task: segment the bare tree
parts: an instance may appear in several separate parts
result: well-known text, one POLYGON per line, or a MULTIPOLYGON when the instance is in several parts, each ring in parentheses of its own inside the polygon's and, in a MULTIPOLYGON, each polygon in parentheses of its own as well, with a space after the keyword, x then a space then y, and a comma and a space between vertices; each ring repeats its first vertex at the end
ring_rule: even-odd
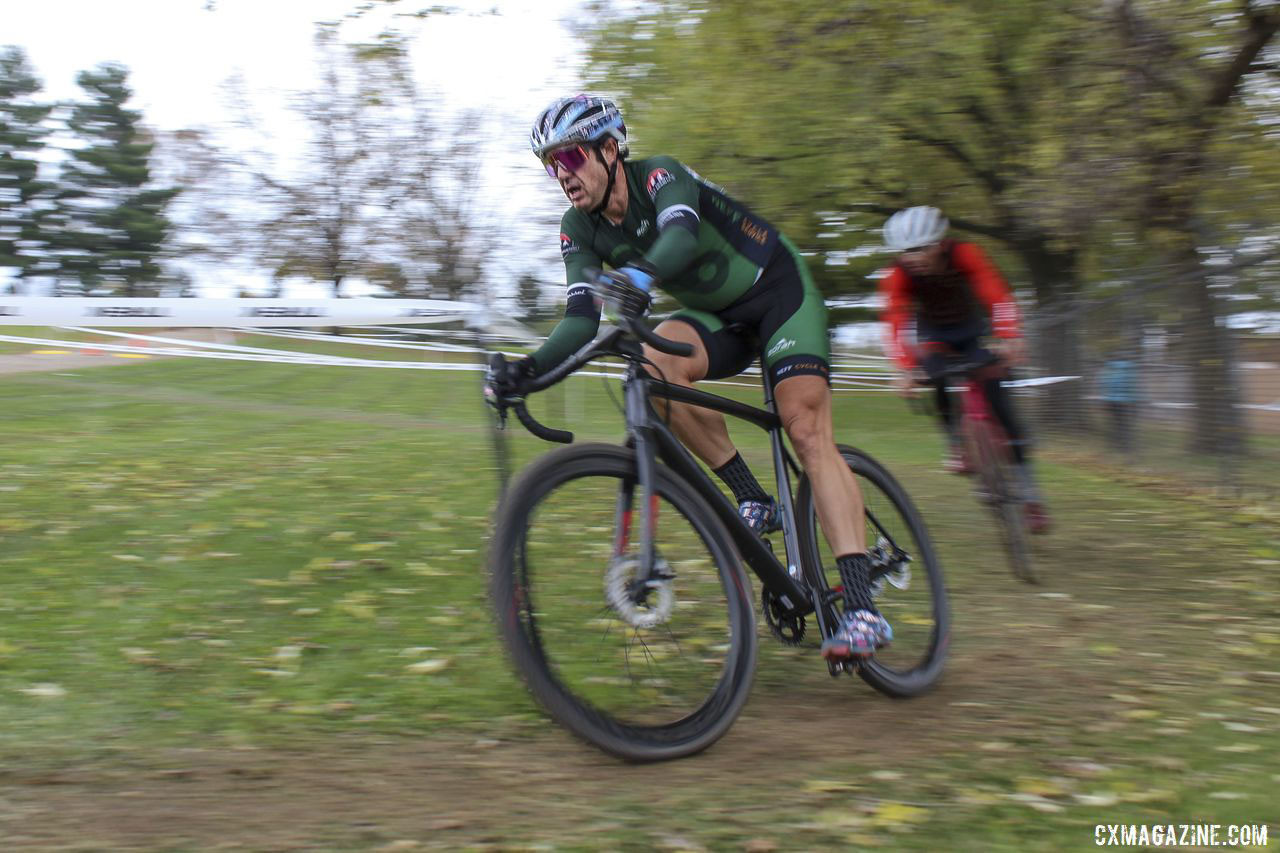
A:
POLYGON ((402 292, 414 295, 427 293, 452 300, 478 295, 487 263, 500 241, 489 223, 495 218, 487 202, 485 182, 485 125, 478 113, 465 113, 454 119, 450 133, 442 134, 434 129, 442 123, 433 104, 418 96, 414 101, 415 142, 400 156, 389 231, 384 235, 386 244, 393 248, 398 263, 406 273, 402 292))

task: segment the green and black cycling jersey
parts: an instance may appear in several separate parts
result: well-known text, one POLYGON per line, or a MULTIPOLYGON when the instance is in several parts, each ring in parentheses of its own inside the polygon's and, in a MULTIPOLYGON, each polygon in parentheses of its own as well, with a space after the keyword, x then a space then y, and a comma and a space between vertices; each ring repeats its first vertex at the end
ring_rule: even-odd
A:
POLYGON ((553 367, 590 340, 598 330, 599 312, 587 283, 587 269, 636 265, 655 275, 661 288, 687 309, 674 316, 696 326, 710 346, 708 325, 727 318, 746 303, 774 302, 753 291, 785 282, 791 291, 783 301, 797 306, 775 324, 752 323, 752 317, 733 318, 734 325, 754 325, 758 349, 771 349, 778 358, 808 355, 822 360, 822 370, 797 370, 825 374, 828 357, 825 307, 794 249, 775 227, 671 157, 657 156, 632 162, 624 160, 619 166, 628 188, 628 205, 621 224, 615 225, 599 213, 589 214, 572 207, 562 217, 560 238, 568 285, 566 316, 532 357, 539 374, 553 367), (796 271, 792 275, 771 277, 762 275, 770 265, 796 271), (789 331, 775 342, 773 333, 790 317, 789 331))

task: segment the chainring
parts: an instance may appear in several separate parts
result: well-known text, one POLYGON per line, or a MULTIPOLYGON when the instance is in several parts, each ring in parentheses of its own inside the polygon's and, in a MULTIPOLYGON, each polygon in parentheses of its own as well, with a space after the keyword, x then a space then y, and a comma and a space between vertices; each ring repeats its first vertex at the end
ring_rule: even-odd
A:
POLYGON ((772 635, 781 643, 788 646, 797 646, 802 644, 805 635, 806 625, 804 617, 800 616, 789 617, 784 615, 784 609, 781 603, 766 586, 761 592, 762 612, 767 625, 772 635))

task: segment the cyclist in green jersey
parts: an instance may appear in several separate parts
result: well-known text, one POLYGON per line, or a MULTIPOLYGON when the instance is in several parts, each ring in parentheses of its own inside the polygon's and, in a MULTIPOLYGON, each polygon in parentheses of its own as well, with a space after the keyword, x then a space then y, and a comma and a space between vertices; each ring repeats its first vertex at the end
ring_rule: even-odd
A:
MULTIPOLYGON (((668 381, 682 385, 739 374, 758 357, 773 378, 779 415, 812 485, 821 526, 835 555, 844 588, 845 615, 840 632, 822 644, 824 658, 866 657, 892 640, 892 630, 875 606, 870 589, 861 496, 852 474, 838 453, 833 440, 826 308, 796 248, 772 225, 670 156, 629 161, 626 126, 612 99, 583 95, 556 100, 538 116, 531 134, 531 147, 572 204, 562 218, 560 240, 568 286, 565 316, 538 350, 515 364, 509 381, 516 392, 523 380, 547 372, 592 339, 598 328, 601 307, 589 287, 587 270, 610 267, 611 287, 628 303, 645 308, 655 287, 669 293, 683 308, 657 326, 658 335, 693 346, 690 358, 669 356, 646 347, 645 354, 668 381)), ((760 534, 776 528, 777 505, 757 481, 732 442, 722 414, 697 407, 671 403, 669 415, 673 431, 732 489, 745 521, 760 534)))

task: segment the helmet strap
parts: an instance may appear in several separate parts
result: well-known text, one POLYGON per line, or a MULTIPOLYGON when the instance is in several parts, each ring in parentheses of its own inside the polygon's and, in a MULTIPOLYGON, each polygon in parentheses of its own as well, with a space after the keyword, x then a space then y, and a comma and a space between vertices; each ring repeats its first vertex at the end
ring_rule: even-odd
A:
POLYGON ((600 203, 591 211, 592 215, 602 214, 610 200, 615 183, 617 167, 621 157, 619 156, 615 158, 612 167, 605 161, 601 150, 602 146, 598 144, 592 147, 598 159, 605 167, 608 173, 607 183, 605 192, 600 203))

